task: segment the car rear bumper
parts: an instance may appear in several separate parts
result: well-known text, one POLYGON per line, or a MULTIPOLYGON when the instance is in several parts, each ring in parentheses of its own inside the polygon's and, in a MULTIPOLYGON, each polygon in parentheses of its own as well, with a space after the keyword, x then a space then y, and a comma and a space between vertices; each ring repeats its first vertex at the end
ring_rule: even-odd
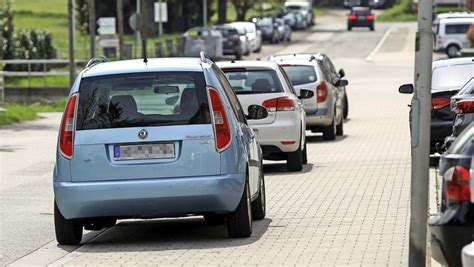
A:
POLYGON ((431 248, 431 256, 438 262, 447 266, 461 266, 461 251, 463 247, 471 242, 474 231, 474 222, 462 225, 456 224, 434 225, 429 225, 429 233, 431 248))
POLYGON ((225 213, 234 211, 241 198, 245 182, 245 174, 228 174, 228 175, 175 178, 163 179, 149 179, 118 181, 90 182, 54 182, 55 199, 60 211, 66 219, 90 218, 95 217, 140 218, 148 218, 174 216, 180 216, 210 212, 225 213))
POLYGON ((446 137, 450 136, 452 134, 453 128, 453 121, 449 121, 435 120, 432 119, 431 127, 430 148, 430 154, 432 154, 436 152, 436 144, 439 143, 443 144, 446 137))
POLYGON ((355 20, 357 21, 352 21, 348 22, 348 25, 351 27, 372 27, 374 25, 374 21, 368 20, 355 20))
POLYGON ((306 113, 306 121, 307 129, 310 130, 311 128, 331 125, 333 119, 334 113, 335 112, 331 112, 326 108, 318 108, 316 112, 312 113, 306 113))
POLYGON ((279 148, 283 152, 287 153, 296 151, 300 145, 301 131, 300 118, 295 115, 284 114, 286 118, 282 119, 277 118, 282 114, 278 114, 274 122, 270 124, 261 124, 251 125, 251 126, 255 133, 258 141, 261 146, 274 146, 279 148), (288 144, 281 144, 286 141, 294 141, 294 143, 288 144))

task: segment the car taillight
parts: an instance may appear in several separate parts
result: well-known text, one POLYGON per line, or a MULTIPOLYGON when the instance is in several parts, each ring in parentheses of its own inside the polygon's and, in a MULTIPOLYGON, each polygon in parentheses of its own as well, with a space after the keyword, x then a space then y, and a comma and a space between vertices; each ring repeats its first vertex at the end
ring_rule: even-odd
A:
POLYGON ((327 85, 325 81, 323 81, 317 86, 316 90, 317 96, 317 103, 319 103, 324 102, 327 98, 327 85))
POLYGON ((262 106, 266 107, 269 112, 282 111, 291 111, 295 110, 295 105, 293 100, 288 97, 284 96, 286 97, 281 97, 267 100, 262 103, 262 106))
POLYGON ((367 15, 366 18, 368 20, 374 20, 375 16, 374 18, 374 15, 367 15))
POLYGON ((225 108, 221 98, 218 92, 215 88, 208 87, 209 97, 210 97, 214 128, 215 133, 216 149, 219 152, 221 152, 228 148, 231 142, 231 132, 229 127, 229 123, 225 108))
POLYGON ((433 98, 432 101, 432 111, 434 110, 438 110, 443 108, 449 105, 450 105, 450 99, 448 98, 433 98))
POLYGON ((466 100, 461 100, 456 103, 453 109, 454 112, 458 114, 463 114, 474 113, 474 99, 468 99, 466 100))
POLYGON ((73 147, 75 127, 74 123, 76 110, 76 106, 78 95, 76 94, 70 97, 67 103, 63 116, 61 124, 59 142, 60 151, 62 155, 69 159, 73 158, 73 147))
POLYGON ((348 18, 350 20, 356 20, 357 18, 357 16, 355 15, 349 15, 348 18))
POLYGON ((448 200, 455 201, 468 201, 470 200, 469 169, 463 166, 454 166, 447 170, 444 175, 445 187, 445 195, 448 200))

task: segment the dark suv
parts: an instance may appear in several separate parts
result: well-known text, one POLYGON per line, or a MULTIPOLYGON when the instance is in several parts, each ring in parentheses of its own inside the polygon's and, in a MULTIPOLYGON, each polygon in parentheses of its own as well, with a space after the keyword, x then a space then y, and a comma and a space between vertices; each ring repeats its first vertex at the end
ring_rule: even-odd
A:
POLYGON ((374 27, 375 15, 370 11, 372 10, 368 7, 352 7, 350 12, 348 16, 348 30, 351 31, 353 27, 366 27, 370 28, 371 31, 374 31, 374 27))
POLYGON ((222 34, 223 38, 223 54, 226 55, 234 55, 237 60, 240 60, 243 54, 242 49, 241 41, 238 32, 234 27, 225 25, 216 25, 213 29, 217 30, 222 34))

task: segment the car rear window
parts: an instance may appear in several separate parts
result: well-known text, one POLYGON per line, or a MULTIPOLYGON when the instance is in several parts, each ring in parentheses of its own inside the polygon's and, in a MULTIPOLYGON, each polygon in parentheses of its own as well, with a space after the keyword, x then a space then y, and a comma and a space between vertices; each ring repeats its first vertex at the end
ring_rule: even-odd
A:
POLYGON ((158 72, 156 73, 146 73, 111 75, 83 78, 79 91, 79 98, 78 113, 76 125, 77 130, 135 127, 170 125, 205 124, 210 123, 210 119, 206 88, 203 72, 158 72))
POLYGON ((274 93, 283 92, 283 90, 276 73, 276 71, 272 70, 256 70, 234 69, 222 69, 226 75, 236 94, 251 94, 270 93, 274 93))
POLYGON ((458 90, 469 81, 472 77, 473 70, 474 68, 474 64, 466 64, 452 65, 434 68, 432 75, 432 87, 434 91, 441 90, 458 90))
POLYGON ((366 8, 353 8, 351 11, 352 14, 359 15, 366 15, 370 14, 370 9, 366 8))
POLYGON ((224 36, 222 37, 227 37, 231 35, 237 35, 238 33, 236 29, 230 28, 217 28, 217 30, 224 36))
POLYGON ((315 72, 314 67, 310 66, 296 65, 282 65, 283 68, 287 74, 290 80, 293 85, 299 85, 304 84, 313 83, 317 81, 317 76, 315 72))

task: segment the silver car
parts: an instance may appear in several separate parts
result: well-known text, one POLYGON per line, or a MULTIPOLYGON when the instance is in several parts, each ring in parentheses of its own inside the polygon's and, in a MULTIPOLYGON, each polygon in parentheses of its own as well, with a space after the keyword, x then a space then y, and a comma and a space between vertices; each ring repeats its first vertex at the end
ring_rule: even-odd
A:
POLYGON ((323 140, 334 140, 337 135, 343 135, 344 112, 344 99, 348 97, 345 94, 345 87, 349 81, 341 79, 341 75, 335 75, 327 64, 328 59, 325 55, 319 54, 294 54, 290 55, 280 55, 272 56, 269 58, 282 66, 286 72, 298 95, 300 94, 300 90, 304 89, 313 91, 314 97, 302 100, 303 105, 307 115, 306 125, 307 129, 313 132, 323 132, 323 140))

